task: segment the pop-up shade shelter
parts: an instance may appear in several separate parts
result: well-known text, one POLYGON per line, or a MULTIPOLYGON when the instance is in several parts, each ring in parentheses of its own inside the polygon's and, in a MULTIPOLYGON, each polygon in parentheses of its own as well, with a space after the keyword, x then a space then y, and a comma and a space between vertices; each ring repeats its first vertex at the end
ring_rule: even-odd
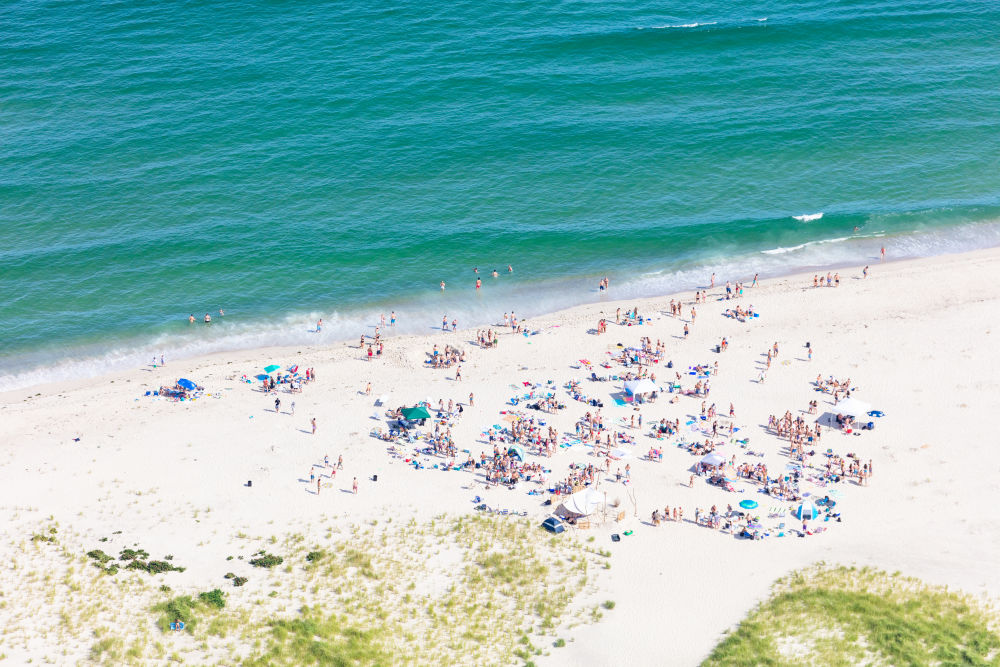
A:
POLYGON ((177 381, 177 385, 187 390, 192 390, 196 389, 196 383, 188 379, 181 378, 177 381))
POLYGON ((569 496, 564 499, 559 509, 564 514, 571 516, 587 516, 598 510, 605 501, 604 494, 593 488, 588 487, 569 496))
POLYGON ((820 514, 820 512, 812 502, 807 500, 798 505, 794 510, 793 514, 797 519, 804 520, 812 520, 818 518, 820 514))
POLYGON ((518 460, 523 462, 525 459, 525 454, 524 449, 519 445, 515 444, 510 446, 507 453, 518 458, 518 460))
POLYGON ((402 409, 401 412, 404 418, 411 421, 430 418, 431 416, 427 409, 422 406, 417 406, 419 407, 407 408, 402 409))
POLYGON ((627 381, 624 384, 624 389, 626 393, 633 395, 638 395, 658 391, 658 387, 652 381, 647 378, 627 381))

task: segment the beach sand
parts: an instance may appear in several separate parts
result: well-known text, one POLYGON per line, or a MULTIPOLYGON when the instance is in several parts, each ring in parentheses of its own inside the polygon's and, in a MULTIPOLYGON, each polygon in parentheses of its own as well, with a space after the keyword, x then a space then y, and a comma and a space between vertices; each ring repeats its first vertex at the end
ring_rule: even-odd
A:
MULTIPOLYGON (((59 522, 62 549, 81 555, 110 535, 108 553, 134 543, 154 554, 170 553, 187 571, 160 576, 177 592, 196 592, 219 586, 230 554, 245 547, 248 536, 301 534, 320 543, 328 528, 390 517, 396 521, 473 513, 474 495, 493 506, 524 511, 537 522, 549 514, 543 496, 527 496, 530 485, 487 490, 473 473, 417 469, 387 455, 385 443, 368 436, 372 428, 386 425, 374 398, 391 393, 390 406, 474 398, 453 430, 459 449, 492 452, 479 434, 500 421, 504 403, 528 382, 553 382, 566 409, 545 419, 567 432, 590 406, 573 401, 561 387, 571 377, 605 402, 605 420, 636 414, 609 399, 621 385, 589 382, 578 360, 602 361, 617 343, 637 346, 641 335, 663 340, 676 368, 719 361, 710 397, 722 414, 734 402, 737 422, 763 459, 746 457, 733 443, 721 448, 725 455, 783 470, 782 442, 764 431, 769 415, 798 414, 817 398, 821 415, 832 397, 813 391, 816 374, 851 379, 858 397, 885 412, 874 430, 854 437, 829 430, 821 445, 874 462, 871 486, 841 485, 842 520, 820 535, 747 541, 692 524, 696 509, 756 498, 763 508, 775 503, 742 480, 737 495, 709 486, 700 478, 687 487, 696 457, 670 446, 659 464, 640 459, 654 441, 641 434, 631 447, 631 486, 605 480, 599 488, 626 511, 627 519, 574 532, 611 552, 610 569, 599 571, 583 601, 614 600, 598 621, 556 630, 568 643, 535 660, 552 665, 695 664, 766 594, 775 578, 814 562, 871 565, 992 597, 1000 593, 1000 569, 993 564, 1000 547, 1000 521, 991 510, 989 489, 999 466, 989 429, 1000 401, 994 340, 1000 333, 1000 249, 965 254, 882 264, 872 258, 870 278, 862 279, 860 266, 840 269, 840 288, 812 288, 812 273, 764 281, 740 300, 762 315, 744 325, 720 314, 735 303, 719 300, 726 280, 749 276, 721 276, 685 341, 681 321, 666 314, 670 297, 622 302, 608 300, 529 320, 529 337, 501 331, 497 350, 472 346, 475 331, 386 338, 385 359, 364 361, 355 341, 339 345, 230 352, 80 382, 46 385, 0 394, 0 504, 3 562, 14 562, 30 535, 49 520, 59 522), (316 368, 318 379, 296 395, 280 394, 283 414, 274 413, 273 398, 238 380, 272 363, 316 368), (434 343, 460 345, 468 356, 458 383, 452 370, 426 368, 423 362, 434 343), (143 395, 181 377, 194 379, 212 396, 178 403, 143 395), (344 467, 318 496, 307 475, 325 457, 344 457, 344 467), (650 512, 665 505, 683 507, 686 522, 649 526, 650 512), (613 323, 615 308, 636 308, 653 322, 631 328, 613 323), (757 383, 764 352, 776 341, 782 350, 762 385, 757 383), (611 317, 606 335, 591 334, 602 312, 611 317), (724 335, 731 344, 722 355, 713 351, 724 335), (635 532, 613 544, 610 533, 635 532), (813 343, 813 360, 806 360, 805 341, 813 343)), ((0 650, 15 662, 53 654, 53 617, 33 601, 7 592, 0 613, 5 632, 0 650)), ((697 414, 702 399, 685 397, 673 405, 663 399, 641 408, 645 422, 697 414)), ((566 477, 569 464, 597 462, 588 446, 574 445, 545 460, 554 481, 566 477)), ((92 648, 71 632, 59 643, 66 660, 84 658, 92 648)), ((17 591, 25 570, 0 570, 0 590, 17 591)), ((683 294, 685 319, 693 295, 683 294)))

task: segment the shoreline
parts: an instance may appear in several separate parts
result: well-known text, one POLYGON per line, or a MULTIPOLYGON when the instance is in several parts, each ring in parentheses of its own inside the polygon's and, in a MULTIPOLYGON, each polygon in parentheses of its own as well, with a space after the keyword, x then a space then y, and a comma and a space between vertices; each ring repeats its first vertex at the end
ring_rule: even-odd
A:
MULTIPOLYGON (((205 366, 224 361, 232 357, 289 357, 301 354, 313 354, 336 353, 333 358, 338 360, 357 347, 351 343, 352 338, 343 338, 316 344, 303 343, 227 349, 169 360, 165 367, 158 366, 155 370, 205 366)), ((613 298, 613 293, 608 291, 606 300, 590 301, 530 317, 533 324, 540 322, 540 326, 550 326, 560 318, 599 317, 601 308, 615 309, 639 306, 644 310, 659 301, 680 298, 690 299, 695 288, 653 296, 613 298)), ((79 390, 91 384, 116 380, 142 379, 137 373, 154 371, 150 366, 136 368, 122 369, 76 378, 45 381, 0 392, 0 404, 13 402, 40 395, 79 390)), ((808 271, 798 270, 794 272, 760 279, 759 288, 745 290, 744 301, 749 304, 754 291, 770 286, 810 279, 810 274, 832 272, 855 268, 859 271, 863 265, 852 263, 839 263, 820 266, 808 271)), ((976 250, 923 257, 891 259, 881 262, 874 258, 870 267, 891 266, 941 261, 966 256, 972 258, 984 253, 1000 252, 1000 245, 976 250)), ((404 333, 384 338, 385 342, 393 346, 399 343, 408 346, 420 341, 428 341, 443 333, 428 326, 432 333, 404 333)), ((463 336, 479 328, 503 328, 500 324, 481 324, 476 327, 460 327, 457 333, 463 336)), ((722 277, 717 282, 715 290, 724 289, 726 277, 722 277)), ((366 323, 365 328, 373 329, 374 325, 366 323)), ((753 281, 750 275, 745 281, 753 281)), ((704 285, 700 289, 710 289, 704 285)))
MULTIPOLYGON (((486 326, 485 321, 511 307, 541 319, 569 309, 620 300, 655 299, 693 291, 713 271, 733 270, 749 281, 755 272, 762 272, 765 281, 788 278, 810 272, 842 269, 862 264, 857 260, 866 256, 876 265, 879 245, 888 242, 890 259, 885 263, 925 260, 1000 247, 1000 243, 978 248, 966 230, 938 230, 898 237, 873 236, 845 237, 849 244, 832 243, 829 239, 804 243, 815 253, 813 263, 802 257, 792 264, 773 267, 762 256, 784 257, 760 250, 722 262, 704 263, 694 267, 643 272, 638 278, 612 280, 612 293, 605 298, 595 289, 599 275, 556 278, 506 286, 500 296, 462 288, 448 294, 446 303, 431 303, 437 295, 433 290, 396 305, 407 336, 418 336, 432 328, 439 310, 458 317, 463 330, 486 326), (926 256, 924 245, 935 248, 935 240, 958 240, 959 250, 926 256), (831 249, 846 249, 854 244, 847 256, 829 257, 831 249), (904 243, 916 239, 921 248, 907 247, 904 243), (903 256, 893 257, 898 242, 903 256), (426 325, 416 322, 427 317, 426 325), (973 250, 965 249, 972 242, 973 250)), ((65 346, 58 357, 48 358, 51 350, 22 351, 0 361, 0 381, 15 390, 59 383, 100 378, 133 369, 151 356, 165 354, 168 363, 188 362, 217 354, 249 353, 254 350, 298 347, 323 348, 354 340, 359 330, 371 330, 378 317, 378 308, 368 305, 356 305, 326 313, 316 309, 296 315, 287 312, 276 320, 239 320, 216 339, 187 331, 151 332, 149 340, 124 339, 102 350, 96 341, 65 346), (327 320, 319 340, 314 341, 313 323, 321 317, 327 320), (3 365, 22 365, 28 369, 4 372, 3 365), (274 344, 258 344, 259 340, 272 340, 274 344)), ((393 308, 384 301, 386 317, 393 308)))

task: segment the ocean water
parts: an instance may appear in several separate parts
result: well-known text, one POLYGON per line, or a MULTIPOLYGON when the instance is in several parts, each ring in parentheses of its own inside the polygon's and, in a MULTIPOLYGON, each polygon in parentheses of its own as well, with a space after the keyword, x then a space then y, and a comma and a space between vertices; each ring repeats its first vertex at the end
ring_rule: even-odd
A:
POLYGON ((214 350, 358 338, 381 312, 397 311, 402 332, 428 331, 445 314, 473 327, 513 308, 523 317, 601 298, 596 280, 611 277, 611 297, 651 295, 700 286, 713 271, 723 280, 775 275, 822 265, 868 263, 884 243, 891 257, 920 256, 1000 244, 1000 4, 982 1, 643 2, 637 1, 390 3, 156 3, 13 0, 0 6, 0 385, 4 388, 140 365, 163 352, 170 360, 214 350), (225 308, 211 327, 186 321, 225 308), (476 293, 474 266, 485 284, 476 293))

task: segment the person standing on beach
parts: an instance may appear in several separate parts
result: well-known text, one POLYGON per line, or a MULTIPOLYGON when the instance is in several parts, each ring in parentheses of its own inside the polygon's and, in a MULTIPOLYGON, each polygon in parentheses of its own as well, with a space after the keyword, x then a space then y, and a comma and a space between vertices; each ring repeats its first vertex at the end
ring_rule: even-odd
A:
POLYGON ((318 495, 320 494, 321 486, 322 481, 321 476, 316 479, 316 494, 318 495))
POLYGON ((295 412, 295 403, 296 402, 292 401, 290 407, 290 415, 294 416, 295 412))
POLYGON ((358 482, 356 477, 353 478, 352 490, 355 495, 358 493, 358 482))
POLYGON ((685 323, 683 330, 684 337, 686 340, 689 335, 690 331, 687 323, 685 323))
POLYGON ((868 277, 869 267, 867 266, 865 266, 863 270, 863 277, 866 278, 868 277))
POLYGON ((161 353, 160 360, 160 366, 164 366, 165 364, 164 356, 161 353))
POLYGON ((713 272, 711 275, 710 284, 710 288, 714 288, 716 274, 713 272))
POLYGON ((886 250, 884 246, 882 246, 880 252, 880 261, 884 261, 886 252, 886 250))
POLYGON ((392 311, 390 315, 390 327, 394 327, 395 325, 396 320, 396 316, 394 311, 392 311))
POLYGON ((442 330, 444 331, 448 331, 448 320, 447 315, 444 315, 442 319, 442 330))
POLYGON ((474 407, 474 393, 470 392, 469 397, 469 405, 470 407, 474 407))
POLYGON ((316 333, 320 333, 322 329, 323 322, 322 318, 317 321, 316 328, 316 333))
POLYGON ((755 273, 751 286, 752 287, 757 287, 758 285, 758 275, 760 274, 755 273))
POLYGON ((274 403, 276 415, 280 413, 280 398, 276 397, 274 403))
POLYGON ((317 427, 316 420, 314 416, 311 420, 312 434, 315 435, 317 427))

